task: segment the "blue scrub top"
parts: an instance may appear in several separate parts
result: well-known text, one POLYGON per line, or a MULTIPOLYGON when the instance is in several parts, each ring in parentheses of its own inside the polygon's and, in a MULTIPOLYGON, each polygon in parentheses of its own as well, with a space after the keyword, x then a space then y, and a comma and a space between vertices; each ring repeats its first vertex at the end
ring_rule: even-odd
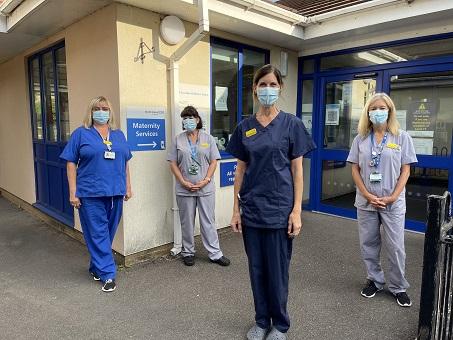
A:
POLYGON ((255 115, 244 120, 237 126, 227 146, 227 151, 238 159, 247 163, 247 167, 239 194, 240 198, 241 216, 242 222, 246 227, 267 228, 272 229, 287 228, 289 216, 293 208, 294 198, 293 183, 291 169, 291 160, 305 155, 316 147, 301 120, 293 115, 280 111, 270 124, 264 127, 257 121, 255 115))
POLYGON ((123 132, 119 129, 110 131, 109 139, 112 144, 111 151, 115 153, 115 159, 104 159, 104 152, 108 150, 101 136, 94 127, 88 128, 81 126, 73 132, 68 143, 61 154, 60 158, 73 163, 77 164, 76 197, 98 197, 122 195, 126 195, 126 163, 131 159, 132 155, 123 132))

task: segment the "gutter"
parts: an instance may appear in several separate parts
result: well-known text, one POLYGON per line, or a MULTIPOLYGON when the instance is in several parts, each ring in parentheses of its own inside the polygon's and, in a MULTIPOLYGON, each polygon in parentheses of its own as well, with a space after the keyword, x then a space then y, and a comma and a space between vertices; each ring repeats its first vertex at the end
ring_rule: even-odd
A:
POLYGON ((12 13, 24 0, 5 0, 0 7, 0 14, 6 16, 12 13))
MULTIPOLYGON (((198 43, 202 39, 209 33, 208 0, 198 0, 199 27, 170 57, 168 63, 168 69, 170 73, 170 85, 171 105, 172 127, 172 141, 173 141, 178 131, 176 125, 180 118, 179 97, 179 66, 178 61, 198 43)), ((173 190, 173 220, 174 238, 173 247, 171 250, 171 255, 175 256, 181 252, 182 248, 182 235, 179 214, 179 210, 177 207, 175 190, 173 190)), ((173 175, 173 187, 175 187, 176 181, 175 177, 173 175)))

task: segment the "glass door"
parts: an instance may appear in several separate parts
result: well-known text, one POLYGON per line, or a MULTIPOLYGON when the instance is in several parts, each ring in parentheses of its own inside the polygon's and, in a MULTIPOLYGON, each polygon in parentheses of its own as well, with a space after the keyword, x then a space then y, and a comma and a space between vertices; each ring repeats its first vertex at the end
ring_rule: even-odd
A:
POLYGON ((322 78, 321 102, 318 126, 320 127, 317 142, 317 161, 318 177, 315 182, 317 187, 314 193, 317 197, 317 205, 316 210, 349 217, 355 217, 354 201, 355 197, 355 187, 351 173, 351 165, 346 160, 353 140, 357 134, 358 123, 364 106, 369 97, 381 88, 382 73, 375 72, 364 74, 356 74, 322 78))
POLYGON ((412 229, 423 231, 426 220, 426 204, 427 196, 431 194, 442 195, 445 190, 452 190, 452 169, 453 163, 452 152, 453 108, 453 64, 435 65, 437 66, 403 68, 395 70, 386 71, 384 75, 386 90, 394 100, 401 128, 405 130, 412 136, 418 159, 418 165, 411 167, 411 174, 406 189, 407 217, 407 225, 412 229))

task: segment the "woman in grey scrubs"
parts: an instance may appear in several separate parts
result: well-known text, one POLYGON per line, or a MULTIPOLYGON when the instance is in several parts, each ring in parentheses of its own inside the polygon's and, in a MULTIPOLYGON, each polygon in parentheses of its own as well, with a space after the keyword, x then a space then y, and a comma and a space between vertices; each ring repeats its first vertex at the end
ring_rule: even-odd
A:
POLYGON ((231 263, 223 254, 219 246, 219 241, 215 223, 215 187, 213 176, 217 165, 217 161, 220 157, 214 138, 202 129, 203 124, 198 112, 193 106, 186 106, 181 113, 184 131, 176 136, 167 158, 170 163, 170 168, 176 179, 176 199, 179 211, 182 230, 182 254, 184 264, 188 266, 194 265, 195 246, 194 241, 195 213, 198 206, 201 235, 203 244, 209 254, 210 261, 226 267, 231 263))
POLYGON ((371 298, 384 287, 385 281, 380 262, 381 241, 380 226, 383 230, 383 240, 387 251, 389 263, 389 271, 387 275, 389 291, 394 295, 398 304, 403 307, 409 307, 412 303, 406 292, 409 285, 405 277, 405 263, 404 232, 406 207, 405 198, 405 186, 410 174, 410 164, 417 162, 415 151, 411 137, 404 131, 400 130, 396 115, 395 105, 389 96, 384 93, 376 93, 367 101, 359 121, 358 133, 353 142, 347 161, 352 163, 352 176, 357 188, 355 204, 357 211, 361 252, 367 271, 367 282, 360 294, 367 298, 371 298))

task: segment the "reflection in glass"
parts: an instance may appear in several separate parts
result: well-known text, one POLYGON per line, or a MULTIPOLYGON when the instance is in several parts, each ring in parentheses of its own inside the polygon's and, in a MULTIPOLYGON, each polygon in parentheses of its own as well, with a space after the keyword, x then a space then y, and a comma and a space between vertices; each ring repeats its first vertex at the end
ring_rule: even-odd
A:
POLYGON ((212 117, 211 126, 212 134, 216 140, 219 151, 224 151, 228 142, 229 138, 237 124, 237 104, 238 74, 238 50, 230 47, 221 47, 213 45, 211 54, 212 62, 212 117))
POLYGON ((426 221, 426 217, 427 199, 428 195, 443 195, 444 192, 448 190, 448 170, 443 169, 423 168, 413 166, 411 169, 411 173, 406 186, 406 208, 407 206, 406 218, 409 219, 424 222, 426 221))
POLYGON ((414 145, 418 154, 432 155, 445 157, 451 155, 451 147, 453 123, 453 116, 452 112, 453 102, 452 91, 453 93, 453 71, 417 74, 391 76, 391 96, 395 103, 398 119, 403 130, 407 130, 409 134, 413 137, 414 145))
POLYGON ((353 140, 357 134, 358 123, 364 106, 369 97, 374 94, 376 87, 376 79, 361 79, 346 81, 331 82, 326 84, 326 98, 324 138, 324 147, 335 149, 344 149, 348 150, 352 144, 353 140))
POLYGON ((45 99, 44 106, 45 104, 46 130, 46 139, 49 141, 56 142, 58 138, 57 131, 57 122, 55 98, 55 77, 54 73, 52 52, 47 52, 49 53, 44 54, 42 59, 43 67, 43 73, 45 92, 45 99))
POLYGON ((43 139, 42 111, 41 110, 41 95, 40 78, 39 65, 39 61, 36 57, 31 64, 32 89, 32 93, 33 125, 34 123, 33 130, 33 137, 36 139, 43 139))
POLYGON ((310 134, 312 134, 312 127, 313 105, 313 80, 304 80, 302 83, 302 94, 301 117, 304 124, 310 134))
POLYGON ((253 78, 254 74, 259 68, 265 64, 265 57, 264 53, 243 49, 243 54, 242 79, 242 118, 244 119, 255 113, 257 109, 256 104, 254 100, 252 91, 253 85, 253 78))
POLYGON ((352 178, 351 169, 351 164, 343 161, 324 160, 322 170, 322 187, 321 200, 323 204, 349 209, 355 209, 354 204, 356 191, 354 182, 352 178))
POLYGON ((314 59, 308 59, 303 61, 303 73, 306 74, 313 73, 314 71, 314 59))
POLYGON ((60 141, 66 141, 70 138, 69 118, 68 95, 67 77, 66 70, 66 65, 65 46, 55 51, 57 73, 58 91, 59 119, 60 117, 60 141))

